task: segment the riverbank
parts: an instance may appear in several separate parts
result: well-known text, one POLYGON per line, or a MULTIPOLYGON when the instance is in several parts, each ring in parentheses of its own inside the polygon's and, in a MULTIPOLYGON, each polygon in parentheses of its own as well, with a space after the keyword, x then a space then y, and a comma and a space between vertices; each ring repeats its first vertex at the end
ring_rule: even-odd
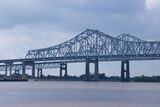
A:
MULTIPOLYGON (((49 77, 51 78, 44 77, 40 79, 38 78, 35 79, 35 81, 85 81, 85 78, 75 77, 76 76, 72 77, 71 76, 67 77, 66 78, 64 77, 62 78, 58 77, 54 78, 56 77, 49 77)), ((142 76, 144 75, 140 76, 132 77, 130 79, 130 82, 160 82, 160 76, 151 76, 153 77, 146 76, 142 76)), ((100 79, 96 82, 100 81, 113 82, 121 82, 121 78, 117 76, 110 76, 112 77, 98 78, 100 79)), ((91 77, 89 81, 96 81, 92 78, 91 77)))

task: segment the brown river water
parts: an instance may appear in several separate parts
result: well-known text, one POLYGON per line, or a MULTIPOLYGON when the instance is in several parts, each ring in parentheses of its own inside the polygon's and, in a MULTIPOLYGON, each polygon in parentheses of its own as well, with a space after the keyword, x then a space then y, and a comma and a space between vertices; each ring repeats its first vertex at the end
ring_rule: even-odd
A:
POLYGON ((160 107, 160 83, 135 83, 129 82, 131 83, 113 82, 83 82, 55 81, 30 81, 28 82, 0 82, 0 107, 160 107))

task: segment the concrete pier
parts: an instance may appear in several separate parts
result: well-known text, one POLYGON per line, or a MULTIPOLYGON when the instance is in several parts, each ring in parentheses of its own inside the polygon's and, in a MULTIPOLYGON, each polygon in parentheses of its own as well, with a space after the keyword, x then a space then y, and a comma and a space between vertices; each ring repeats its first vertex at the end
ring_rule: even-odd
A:
POLYGON ((25 62, 23 62, 22 69, 22 76, 25 76, 26 74, 25 62))
POLYGON ((8 66, 9 65, 5 64, 5 77, 7 77, 8 66))
POLYGON ((32 66, 32 78, 35 78, 35 65, 33 61, 32 66))
POLYGON ((37 69, 37 78, 41 78, 42 79, 43 74, 42 69, 37 69))
POLYGON ((130 80, 130 71, 129 64, 129 60, 123 60, 121 63, 121 81, 124 82, 129 82, 130 80))
POLYGON ((86 59, 86 63, 85 76, 85 80, 88 81, 89 79, 89 75, 90 71, 89 66, 89 59, 86 59))
POLYGON ((86 59, 86 63, 85 76, 86 77, 85 80, 88 81, 90 80, 89 76, 90 70, 90 63, 94 63, 95 67, 95 72, 94 70, 95 78, 94 77, 95 81, 98 81, 99 79, 99 69, 98 58, 95 59, 86 59))
POLYGON ((67 77, 68 73, 67 75, 67 63, 61 63, 60 66, 60 75, 61 79, 63 76, 62 73, 64 69, 65 72, 64 77, 67 77))

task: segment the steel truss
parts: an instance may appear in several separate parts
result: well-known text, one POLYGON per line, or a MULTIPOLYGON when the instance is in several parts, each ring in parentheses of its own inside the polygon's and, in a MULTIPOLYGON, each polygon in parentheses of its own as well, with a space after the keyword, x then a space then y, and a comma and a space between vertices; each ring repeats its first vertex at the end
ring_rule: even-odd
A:
POLYGON ((83 32, 75 37, 69 40, 58 45, 46 48, 33 50, 29 50, 25 58, 23 59, 18 59, 0 60, 0 63, 2 63, 5 65, 0 65, 0 71, 5 71, 5 75, 7 76, 7 71, 9 70, 11 75, 11 70, 22 70, 22 75, 25 75, 25 70, 33 69, 32 70, 32 76, 34 79, 35 75, 35 69, 38 69, 38 75, 37 73, 38 77, 40 71, 42 75, 42 69, 59 68, 60 68, 60 77, 62 77, 62 71, 65 70, 65 77, 67 77, 67 63, 87 62, 86 63, 86 71, 85 73, 87 81, 89 78, 89 64, 94 62, 95 66, 95 79, 98 80, 99 71, 98 70, 98 61, 122 61, 121 68, 121 77, 122 81, 129 81, 130 76, 129 75, 130 71, 129 70, 129 60, 160 60, 160 41, 146 41, 138 38, 129 34, 122 34, 116 37, 113 37, 104 33, 100 31, 88 29, 83 32), (22 64, 15 64, 15 62, 19 62, 22 64))
POLYGON ((132 60, 155 60, 155 59, 159 60, 160 56, 160 42, 158 41, 153 41, 151 42, 142 40, 131 35, 127 34, 122 34, 116 37, 113 37, 97 30, 95 30, 87 29, 87 30, 83 32, 77 36, 65 42, 55 46, 41 49, 33 50, 28 51, 28 52, 25 58, 27 59, 40 60, 65 60, 69 62, 72 61, 77 62, 77 59, 83 60, 89 57, 93 59, 98 58, 99 61, 103 60, 110 61, 127 59, 132 60))

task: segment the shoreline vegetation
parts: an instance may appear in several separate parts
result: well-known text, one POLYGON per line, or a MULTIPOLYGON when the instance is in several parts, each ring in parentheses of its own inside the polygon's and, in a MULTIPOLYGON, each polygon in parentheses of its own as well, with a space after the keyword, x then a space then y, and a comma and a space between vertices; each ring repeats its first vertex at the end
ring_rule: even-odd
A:
MULTIPOLYGON (((66 77, 62 77, 50 75, 44 76, 45 75, 41 76, 43 77, 35 78, 36 81, 84 81, 85 79, 85 75, 83 74, 84 75, 76 76, 69 76, 69 75, 66 77)), ((142 76, 138 76, 132 77, 130 78, 130 82, 160 82, 160 76, 148 76, 140 75, 142 76)), ((121 82, 121 78, 118 76, 105 76, 105 74, 103 73, 101 74, 99 74, 99 81, 103 81, 114 82, 121 82)), ((91 81, 95 81, 94 80, 95 75, 93 74, 89 76, 89 80, 91 81)), ((31 77, 32 76, 28 77, 31 78, 31 77)))
MULTIPOLYGON (((34 80, 37 81, 84 81, 85 79, 85 75, 83 74, 79 76, 71 76, 67 75, 65 78, 64 76, 62 77, 51 75, 46 75, 48 76, 43 75, 40 77, 35 77, 34 80)), ((148 76, 140 75, 142 76, 138 76, 132 77, 130 78, 130 82, 160 82, 160 76, 148 76)), ((105 73, 101 73, 103 74, 99 74, 99 81, 103 81, 116 82, 120 82, 121 80, 122 79, 118 76, 109 76, 111 77, 105 76, 105 73)), ((10 76, 6 78, 14 79, 18 79, 23 78, 22 75, 15 73, 14 73, 10 76)), ((96 81, 94 80, 95 76, 94 74, 90 74, 89 77, 89 81, 96 81)), ((27 79, 33 79, 31 75, 27 75, 25 76, 29 78, 27 79)), ((2 76, 0 73, 0 79, 4 79, 5 78, 3 74, 2 76)))
MULTIPOLYGON (((43 79, 39 78, 35 78, 36 81, 83 81, 86 79, 84 78, 83 78, 75 76, 70 76, 59 78, 61 77, 55 76, 47 76, 45 77, 45 76, 41 78, 43 79)), ((142 76, 131 77, 130 80, 130 82, 160 82, 160 76, 146 76, 142 75, 142 76)), ((109 76, 111 77, 99 78, 99 81, 104 81, 108 82, 106 81, 111 82, 121 82, 121 78, 118 76, 109 76)), ((94 79, 90 79, 89 81, 95 81, 94 79)))

